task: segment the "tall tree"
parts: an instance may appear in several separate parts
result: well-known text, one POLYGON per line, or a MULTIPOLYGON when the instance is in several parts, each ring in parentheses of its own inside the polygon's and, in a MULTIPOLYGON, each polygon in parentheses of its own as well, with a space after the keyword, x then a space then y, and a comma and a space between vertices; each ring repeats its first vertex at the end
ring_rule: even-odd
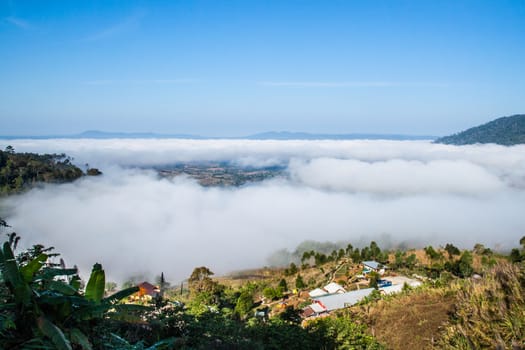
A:
POLYGON ((305 288, 306 285, 305 284, 301 275, 299 274, 296 279, 295 284, 296 288, 300 290, 301 289, 305 288))
POLYGON ((215 275, 208 267, 202 266, 194 269, 188 281, 190 292, 194 293, 207 292, 213 292, 218 283, 212 280, 210 276, 215 275))
POLYGON ((371 241, 369 249, 370 251, 370 257, 373 259, 378 259, 381 253, 381 250, 375 241, 371 241))
POLYGON ((278 285, 278 287, 282 289, 283 293, 284 292, 288 290, 288 287, 285 279, 283 279, 285 278, 281 279, 278 285))
POLYGON ((247 318, 246 317, 252 308, 254 303, 253 302, 253 293, 249 291, 251 290, 245 289, 243 289, 238 298, 235 307, 235 313, 237 313, 241 319, 247 318))
POLYGON ((447 243, 444 249, 448 254, 450 260, 451 258, 452 260, 453 256, 457 256, 460 255, 460 251, 457 247, 450 243, 447 243))

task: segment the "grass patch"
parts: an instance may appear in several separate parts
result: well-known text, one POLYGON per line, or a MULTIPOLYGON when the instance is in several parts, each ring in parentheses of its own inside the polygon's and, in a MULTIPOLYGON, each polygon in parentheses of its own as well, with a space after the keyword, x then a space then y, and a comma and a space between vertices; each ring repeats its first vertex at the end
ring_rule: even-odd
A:
POLYGON ((368 324, 371 332, 381 343, 388 344, 388 349, 432 349, 442 333, 454 308, 455 299, 454 294, 443 291, 445 290, 425 288, 382 300, 374 304, 362 306, 360 312, 368 324))

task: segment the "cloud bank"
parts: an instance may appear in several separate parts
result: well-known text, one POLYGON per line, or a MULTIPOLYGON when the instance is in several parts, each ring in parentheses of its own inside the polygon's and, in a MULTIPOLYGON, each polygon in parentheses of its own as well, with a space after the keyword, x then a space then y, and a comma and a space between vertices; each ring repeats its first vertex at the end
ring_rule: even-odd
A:
POLYGON ((321 158, 306 162, 295 161, 290 164, 290 171, 293 179, 305 185, 317 188, 339 191, 362 192, 376 194, 384 194, 404 196, 418 194, 447 193, 469 195, 479 195, 502 190, 505 185, 498 177, 478 165, 465 161, 435 160, 427 162, 403 160, 397 159, 370 163, 356 160, 344 160, 329 158, 321 158))
POLYGON ((195 266, 206 265, 218 273, 249 267, 263 266, 271 252, 284 247, 292 249, 303 240, 360 241, 387 237, 394 242, 410 241, 438 245, 450 242, 470 248, 477 242, 505 249, 516 245, 525 232, 525 219, 522 214, 522 205, 525 201, 525 148, 488 145, 454 147, 417 141, 261 141, 236 140, 12 140, 0 142, 0 146, 13 145, 17 151, 66 152, 79 163, 101 166, 103 177, 86 178, 71 184, 52 185, 4 200, 8 221, 22 237, 25 245, 40 243, 56 246, 70 264, 76 263, 86 275, 94 262, 101 262, 110 276, 118 281, 135 274, 159 274, 162 270, 171 281, 178 281, 188 276, 195 266), (287 176, 238 188, 203 188, 189 178, 161 179, 152 171, 133 168, 169 164, 182 161, 230 161, 238 164, 254 166, 281 164, 287 166, 287 176))

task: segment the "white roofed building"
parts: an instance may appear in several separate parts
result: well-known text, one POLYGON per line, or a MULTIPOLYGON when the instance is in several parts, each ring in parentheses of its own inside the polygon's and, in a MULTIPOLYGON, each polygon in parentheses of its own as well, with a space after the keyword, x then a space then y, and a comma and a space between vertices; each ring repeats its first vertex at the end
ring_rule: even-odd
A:
POLYGON ((309 296, 313 298, 313 297, 317 297, 325 295, 329 294, 328 293, 326 290, 319 288, 317 288, 309 292, 309 296))
POLYGON ((341 293, 345 293, 346 291, 342 286, 334 282, 332 282, 321 288, 317 288, 309 292, 309 296, 313 298, 321 296, 326 295, 341 293))
POLYGON ((385 272, 386 266, 376 261, 364 261, 362 262, 363 268, 363 274, 367 274, 373 271, 377 272, 382 275, 385 272))
POLYGON ((322 288, 328 292, 328 294, 345 293, 346 291, 342 286, 334 282, 332 282, 322 288))
POLYGON ((366 288, 368 289, 363 289, 339 294, 335 294, 323 296, 315 298, 314 302, 319 304, 326 309, 327 313, 328 312, 339 309, 348 307, 356 304, 371 293, 375 288, 366 288))

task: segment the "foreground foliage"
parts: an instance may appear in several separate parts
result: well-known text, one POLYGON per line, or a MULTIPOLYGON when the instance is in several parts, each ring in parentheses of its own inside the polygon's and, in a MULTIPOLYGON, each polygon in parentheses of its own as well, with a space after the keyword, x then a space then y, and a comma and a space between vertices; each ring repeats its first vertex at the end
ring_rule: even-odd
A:
POLYGON ((136 320, 136 306, 119 304, 118 301, 136 292, 138 288, 130 288, 104 298, 105 275, 100 264, 95 264, 84 293, 82 293, 80 279, 76 268, 68 268, 47 263, 49 255, 42 251, 49 251, 38 246, 29 254, 21 254, 17 260, 13 252, 17 236, 11 235, 9 241, 5 242, 0 250, 0 267, 2 274, 2 283, 0 287, 0 296, 2 303, 0 307, 0 324, 1 346, 8 349, 25 348, 52 348, 68 350, 75 345, 83 349, 91 349, 96 342, 89 336, 93 325, 106 319, 121 319, 136 320))
POLYGON ((504 349, 525 349, 525 270, 523 265, 504 263, 499 263, 489 270, 482 278, 465 281, 457 293, 457 300, 452 324, 447 329, 442 341, 442 347, 448 349, 479 349, 483 348, 504 349))
POLYGON ((58 349, 62 350, 79 349, 89 350, 98 349, 263 349, 381 349, 379 343, 366 331, 366 327, 356 324, 350 319, 320 319, 303 328, 296 311, 292 309, 273 319, 251 317, 253 289, 249 286, 234 294, 229 294, 209 283, 207 279, 211 272, 206 270, 202 277, 195 280, 208 282, 194 291, 196 300, 226 306, 220 310, 201 304, 189 309, 177 304, 160 300, 152 307, 121 303, 123 299, 138 291, 138 287, 129 288, 104 298, 105 274, 100 264, 95 264, 84 291, 76 268, 65 268, 64 264, 52 264, 48 258, 58 255, 49 252, 53 249, 37 246, 15 257, 14 250, 19 237, 12 233, 0 249, 0 348, 11 349, 58 349), (214 297, 210 299, 207 286, 213 286, 214 297))
MULTIPOLYGON (((58 349, 62 350, 123 349, 343 349, 383 349, 381 342, 394 349, 417 348, 476 349, 484 348, 523 349, 525 345, 525 268, 523 263, 525 255, 525 236, 520 242, 522 248, 492 264, 480 264, 474 269, 472 254, 447 245, 447 258, 441 250, 425 247, 429 265, 416 267, 426 273, 428 282, 416 291, 406 287, 399 295, 383 296, 377 291, 353 308, 304 322, 299 313, 301 306, 288 306, 281 301, 293 294, 288 290, 292 281, 299 287, 305 269, 290 264, 283 276, 277 276, 275 284, 248 282, 233 289, 212 279, 213 273, 206 266, 196 267, 188 281, 189 293, 185 304, 156 297, 146 306, 129 303, 127 298, 138 291, 139 287, 131 287, 107 296, 105 292, 105 272, 100 264, 95 264, 84 288, 76 268, 67 268, 52 249, 37 245, 15 256, 19 236, 12 233, 0 248, 0 349, 58 349), (264 295, 269 303, 260 305, 259 297, 264 295)), ((346 261, 354 254, 357 261, 358 249, 350 246, 330 254, 335 270, 339 269, 338 257, 346 261)), ((408 270, 411 255, 392 253, 395 267, 408 270)), ((363 249, 366 256, 388 257, 375 243, 363 249)), ((478 244, 472 253, 488 257, 488 250, 478 244)), ((306 252, 303 265, 321 254, 306 252)), ((161 274, 161 287, 168 285, 161 274)), ((0 219, 0 226, 7 227, 6 222, 0 219)), ((335 273, 329 272, 325 276, 335 277, 335 273)))

